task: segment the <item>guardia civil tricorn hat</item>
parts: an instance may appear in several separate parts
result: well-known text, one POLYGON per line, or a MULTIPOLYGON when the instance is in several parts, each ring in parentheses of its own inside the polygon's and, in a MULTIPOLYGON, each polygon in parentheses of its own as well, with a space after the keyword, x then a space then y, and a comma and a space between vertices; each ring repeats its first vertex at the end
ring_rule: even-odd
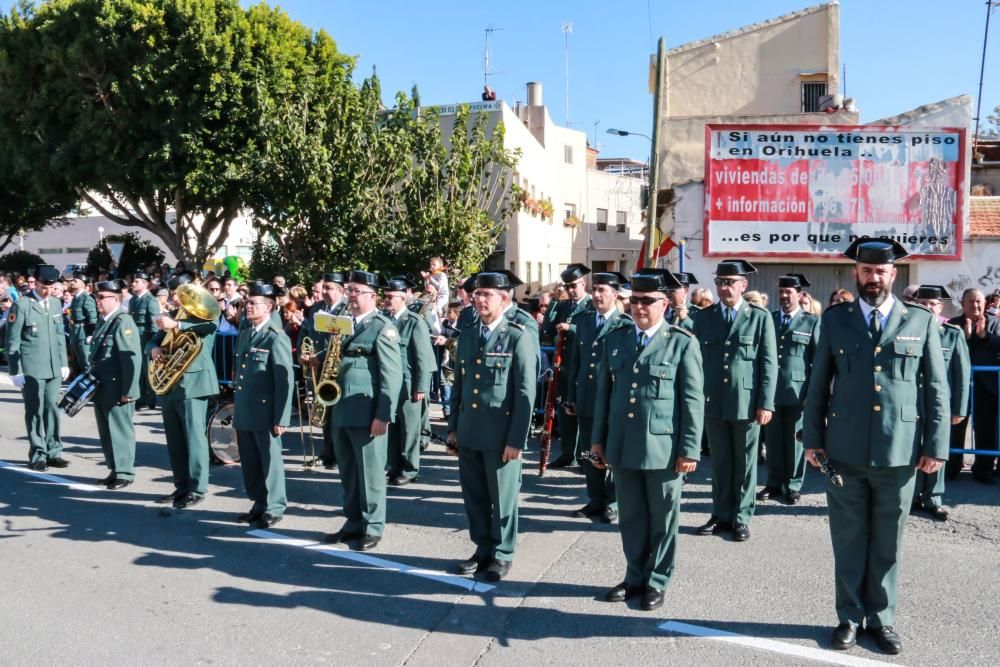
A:
POLYGON ((509 290, 524 284, 513 272, 507 270, 495 272, 482 272, 475 275, 475 288, 487 288, 509 290))
POLYGON ((902 245, 892 239, 875 239, 862 237, 855 240, 844 252, 844 256, 859 263, 872 264, 886 264, 893 263, 908 256, 908 253, 902 245))
POLYGON ((590 274, 591 270, 585 265, 577 263, 571 263, 560 274, 563 283, 571 283, 586 275, 590 274))
POLYGON ((757 270, 750 262, 740 259, 727 259, 722 261, 717 265, 716 276, 722 277, 733 276, 745 276, 756 272, 757 270))
POLYGON ((628 284, 628 278, 619 272, 597 272, 592 274, 592 285, 607 285, 615 289, 619 289, 628 284))
POLYGON ((35 276, 38 282, 44 285, 51 285, 59 281, 61 276, 59 271, 55 266, 43 264, 37 267, 35 276))
POLYGON ((786 274, 778 277, 777 286, 780 288, 794 288, 800 290, 805 287, 809 287, 811 284, 803 274, 786 274))
POLYGON ((683 287, 681 283, 670 271, 664 269, 658 269, 648 268, 632 276, 630 283, 632 292, 665 292, 683 287))
POLYGON ((937 285, 920 285, 914 294, 914 298, 919 299, 930 299, 949 300, 953 298, 951 296, 943 286, 937 285))

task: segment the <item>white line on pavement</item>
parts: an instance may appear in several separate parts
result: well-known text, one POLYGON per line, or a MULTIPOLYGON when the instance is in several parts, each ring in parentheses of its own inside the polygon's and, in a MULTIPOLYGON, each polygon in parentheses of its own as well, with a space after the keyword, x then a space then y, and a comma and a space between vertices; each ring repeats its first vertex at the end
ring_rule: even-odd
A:
POLYGON ((893 664, 815 648, 729 632, 712 628, 674 621, 669 621, 657 626, 662 631, 681 634, 720 641, 726 643, 758 649, 826 663, 855 667, 878 666, 893 664))
POLYGON ((0 460, 0 469, 6 469, 26 474, 51 483, 62 485, 74 490, 93 492, 101 489, 101 486, 81 484, 58 476, 42 472, 32 470, 24 466, 0 460))
POLYGON ((303 548, 312 551, 317 551, 332 556, 388 570, 438 581, 445 584, 462 588, 469 591, 482 593, 492 590, 494 586, 477 582, 473 580, 436 571, 423 569, 365 554, 355 552, 318 543, 314 541, 292 538, 270 531, 257 529, 248 531, 248 534, 274 543, 303 548))

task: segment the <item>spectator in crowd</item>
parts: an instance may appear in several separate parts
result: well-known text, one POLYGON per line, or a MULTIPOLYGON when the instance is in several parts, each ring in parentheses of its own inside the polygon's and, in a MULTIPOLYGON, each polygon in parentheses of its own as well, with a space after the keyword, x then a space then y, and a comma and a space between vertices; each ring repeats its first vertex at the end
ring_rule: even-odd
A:
POLYGON ((822 312, 822 308, 819 302, 807 291, 802 291, 800 295, 800 307, 805 311, 817 316, 820 316, 822 312))
POLYGON ((275 288, 286 288, 286 280, 284 276, 280 275, 276 275, 273 279, 272 283, 275 288))
POLYGON ((303 285, 294 285, 289 290, 289 299, 296 304, 298 310, 304 313, 310 304, 307 304, 309 294, 303 285))
POLYGON ((290 300, 281 307, 281 317, 283 329, 292 342, 293 355, 296 351, 299 334, 304 318, 304 311, 300 310, 297 303, 293 300, 290 300))
POLYGON ((714 301, 711 291, 705 288, 697 288, 691 293, 690 302, 694 305, 702 309, 706 308, 712 305, 714 301))
POLYGON ((6 333, 6 327, 8 323, 8 316, 14 300, 10 294, 0 290, 0 362, 6 363, 5 349, 6 333))
POLYGON ((848 290, 840 288, 831 293, 828 305, 832 306, 833 305, 844 302, 854 302, 854 295, 848 290))
POLYGON ((5 274, 0 274, 0 297, 6 296, 12 301, 10 302, 16 301, 19 296, 17 289, 13 286, 9 277, 5 274))
POLYGON ((766 301, 763 294, 760 291, 752 290, 744 293, 743 298, 752 305, 762 308, 766 308, 766 301))
POLYGON ((986 298, 986 312, 988 316, 997 317, 1000 313, 1000 288, 986 298))
POLYGON ((169 290, 165 287, 159 287, 155 293, 155 295, 159 303, 161 313, 162 312, 169 312, 169 290))
POLYGON ((222 299, 220 305, 222 309, 218 329, 218 333, 223 334, 238 332, 241 310, 241 306, 243 299, 238 291, 239 284, 235 277, 227 276, 224 280, 223 284, 222 299))
POLYGON ((434 304, 435 309, 439 316, 444 316, 448 304, 450 300, 449 282, 447 273, 442 257, 432 257, 429 261, 429 271, 421 272, 424 279, 425 290, 433 286, 436 295, 434 304))

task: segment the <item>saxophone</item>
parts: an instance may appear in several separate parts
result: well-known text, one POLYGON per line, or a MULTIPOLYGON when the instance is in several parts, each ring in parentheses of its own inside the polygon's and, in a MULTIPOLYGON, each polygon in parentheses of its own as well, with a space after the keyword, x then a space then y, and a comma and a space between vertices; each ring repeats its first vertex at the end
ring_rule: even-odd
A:
MULTIPOLYGON (((150 388, 156 395, 162 396, 170 392, 181 379, 184 373, 201 351, 203 343, 200 337, 189 331, 182 331, 178 328, 167 331, 159 346, 165 353, 157 360, 151 360, 148 365, 147 376, 150 388)), ((216 299, 205 288, 190 283, 179 286, 175 294, 179 307, 175 319, 184 320, 193 317, 200 320, 213 321, 218 320, 221 312, 216 299)))
MULTIPOLYGON (((341 352, 341 333, 332 333, 330 339, 329 347, 327 347, 323 365, 318 375, 315 368, 311 369, 311 382, 313 397, 313 404, 309 423, 318 428, 323 428, 328 418, 328 409, 339 401, 341 396, 341 388, 337 381, 341 352)), ((304 337, 300 346, 300 355, 312 358, 316 356, 315 344, 311 338, 304 337)))

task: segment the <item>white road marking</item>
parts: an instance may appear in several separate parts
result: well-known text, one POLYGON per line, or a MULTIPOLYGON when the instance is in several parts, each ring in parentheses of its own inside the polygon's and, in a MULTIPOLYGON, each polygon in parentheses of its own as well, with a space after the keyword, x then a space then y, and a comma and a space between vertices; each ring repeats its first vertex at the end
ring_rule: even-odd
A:
POLYGON ((443 572, 423 569, 358 552, 319 543, 314 541, 291 538, 271 531, 255 529, 248 531, 248 534, 274 543, 303 548, 367 565, 401 573, 429 579, 445 584, 462 588, 469 591, 482 593, 493 590, 494 586, 478 582, 472 579, 448 574, 443 572))
POLYGON ((102 487, 78 483, 52 474, 32 470, 22 465, 14 464, 4 460, 0 460, 0 469, 6 469, 26 474, 51 483, 62 485, 74 490, 92 492, 102 490, 102 487))
POLYGON ((674 621, 669 621, 657 626, 662 631, 687 635, 758 649, 826 663, 856 667, 865 667, 895 665, 898 663, 890 663, 854 656, 844 653, 809 647, 767 639, 734 633, 707 627, 674 621))

